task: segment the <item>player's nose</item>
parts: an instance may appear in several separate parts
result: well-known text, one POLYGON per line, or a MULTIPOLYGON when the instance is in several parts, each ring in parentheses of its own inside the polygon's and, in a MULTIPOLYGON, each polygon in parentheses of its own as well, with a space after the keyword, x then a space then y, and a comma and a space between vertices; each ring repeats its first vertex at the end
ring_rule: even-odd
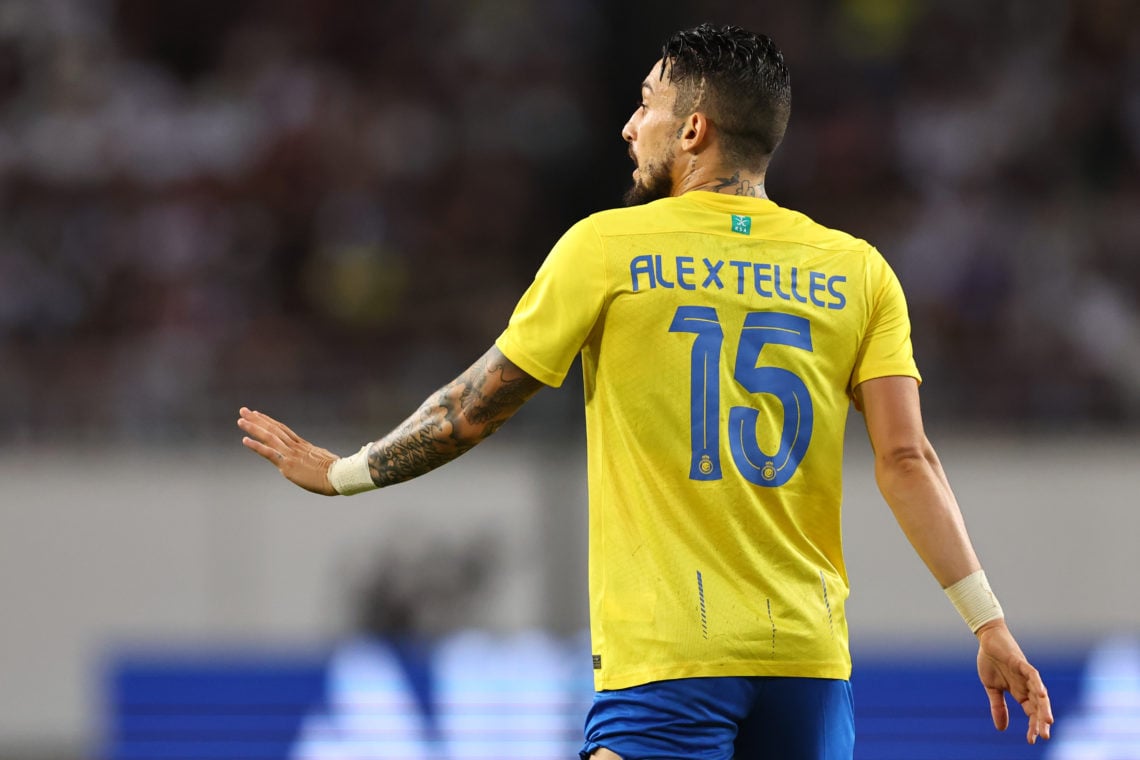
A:
POLYGON ((632 143, 636 137, 636 133, 632 118, 626 122, 621 131, 622 138, 627 142, 632 143))

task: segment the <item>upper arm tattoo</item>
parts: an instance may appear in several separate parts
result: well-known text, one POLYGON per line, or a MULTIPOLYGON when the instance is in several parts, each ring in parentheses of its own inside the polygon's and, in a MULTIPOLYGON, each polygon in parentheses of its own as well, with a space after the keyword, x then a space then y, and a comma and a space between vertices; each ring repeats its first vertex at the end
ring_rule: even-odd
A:
POLYGON ((469 380, 462 384, 461 405, 466 410, 469 421, 474 424, 492 423, 496 420, 503 422, 539 389, 540 383, 524 373, 503 357, 485 356, 459 380, 469 380))
POLYGON ((456 458, 496 431, 532 396, 542 387, 542 383, 524 372, 504 357, 496 348, 492 348, 463 374, 428 398, 421 407, 394 431, 369 447, 368 463, 373 481, 380 487, 412 479, 456 458))

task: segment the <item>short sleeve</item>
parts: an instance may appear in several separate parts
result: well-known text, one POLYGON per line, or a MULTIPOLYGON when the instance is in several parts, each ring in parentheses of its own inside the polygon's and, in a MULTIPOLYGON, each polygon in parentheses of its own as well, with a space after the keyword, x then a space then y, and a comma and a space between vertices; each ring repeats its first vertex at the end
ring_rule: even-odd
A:
POLYGON ((914 359, 911 338, 911 328, 904 293, 896 275, 878 252, 872 249, 869 274, 872 297, 869 321, 858 352, 851 378, 850 389, 869 379, 890 376, 908 376, 922 382, 914 359))
POLYGON ((581 350, 599 317, 605 300, 605 277, 602 240, 591 221, 586 219, 571 227, 556 244, 538 271, 533 282, 520 299, 506 328, 494 343, 508 359, 532 376, 550 386, 560 387, 574 359, 581 350))

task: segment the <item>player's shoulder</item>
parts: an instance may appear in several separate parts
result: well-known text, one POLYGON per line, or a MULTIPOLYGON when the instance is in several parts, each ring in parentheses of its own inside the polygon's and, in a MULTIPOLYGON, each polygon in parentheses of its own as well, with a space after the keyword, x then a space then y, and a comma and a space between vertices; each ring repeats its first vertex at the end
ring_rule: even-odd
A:
POLYGON ((881 258, 877 249, 866 240, 843 230, 823 224, 802 212, 778 206, 779 220, 774 226, 790 238, 805 245, 831 251, 859 256, 881 258))
POLYGON ((597 234, 604 236, 621 235, 650 231, 666 226, 675 226, 676 222, 671 220, 668 210, 674 199, 663 199, 640 205, 610 208, 592 213, 582 221, 593 227, 597 234))

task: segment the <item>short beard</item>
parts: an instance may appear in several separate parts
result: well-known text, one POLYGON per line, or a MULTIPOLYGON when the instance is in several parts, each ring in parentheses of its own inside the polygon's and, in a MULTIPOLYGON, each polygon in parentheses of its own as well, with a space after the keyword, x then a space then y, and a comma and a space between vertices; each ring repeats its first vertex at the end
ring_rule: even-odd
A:
POLYGON ((623 199, 626 206, 636 206, 672 196, 673 185, 669 170, 669 161, 659 164, 645 167, 639 178, 626 192, 623 199))

